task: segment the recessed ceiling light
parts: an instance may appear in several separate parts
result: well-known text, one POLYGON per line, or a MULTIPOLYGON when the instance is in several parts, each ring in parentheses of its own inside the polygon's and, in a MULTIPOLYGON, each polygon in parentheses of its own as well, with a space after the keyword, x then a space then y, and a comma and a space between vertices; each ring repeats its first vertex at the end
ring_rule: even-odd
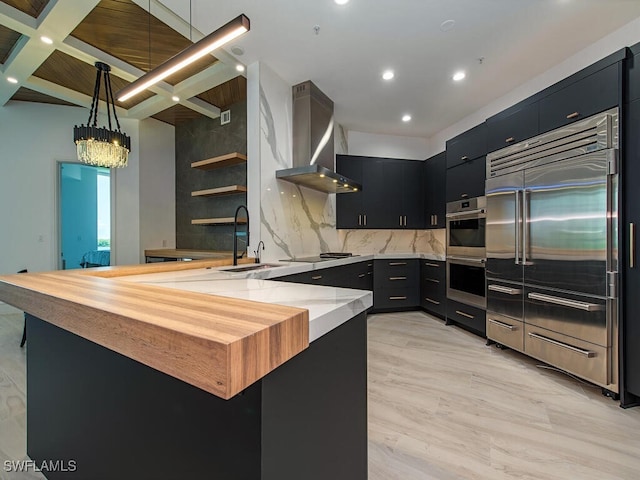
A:
POLYGON ((244 65, 240 64, 237 64, 236 66, 236 70, 239 72, 243 72, 245 69, 244 65))
POLYGON ((54 41, 50 38, 46 36, 41 36, 40 38, 43 43, 51 45, 53 42, 54 41))
POLYGON ((452 29, 455 25, 455 20, 450 19, 442 22, 440 26, 441 31, 448 31, 452 29))
POLYGON ((407 114, 405 114, 404 116, 403 114, 402 121, 404 122, 408 122, 412 119, 411 115, 407 114))
POLYGON ((345 5, 350 0, 334 0, 334 2, 338 5, 345 5))
POLYGON ((385 80, 389 80, 393 79, 395 75, 393 71, 391 70, 387 70, 383 72, 382 77, 385 80))
POLYGON ((463 71, 458 71, 452 77, 454 81, 458 82, 462 80, 466 77, 466 73, 463 71))
POLYGON ((7 80, 9 83, 16 84, 18 83, 18 80, 16 78, 12 77, 7 77, 7 80))
POLYGON ((178 102, 180 99, 179 97, 174 95, 173 97, 172 95, 172 99, 174 102, 178 102))
POLYGON ((231 52, 235 55, 241 56, 242 55, 246 52, 245 51, 242 47, 236 45, 231 48, 231 52))

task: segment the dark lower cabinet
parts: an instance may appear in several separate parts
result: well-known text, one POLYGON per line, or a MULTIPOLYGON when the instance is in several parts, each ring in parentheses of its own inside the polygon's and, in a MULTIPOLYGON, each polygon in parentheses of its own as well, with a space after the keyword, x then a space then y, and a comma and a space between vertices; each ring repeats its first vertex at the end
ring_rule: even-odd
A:
POLYGON ((420 306, 427 312, 444 318, 446 314, 446 262, 430 260, 420 260, 420 306))
POLYGON ((315 270, 312 271, 275 278, 273 280, 296 283, 309 284, 366 290, 373 290, 373 260, 315 270))
POLYGON ((419 304, 419 259, 390 259, 388 260, 374 260, 374 311, 395 311, 418 308, 419 304))
POLYGON ((446 201, 450 202, 467 198, 472 198, 485 195, 485 178, 486 174, 485 169, 486 161, 486 157, 484 156, 466 162, 452 168, 447 169, 446 174, 446 201))
POLYGON ((482 336, 486 336, 486 311, 463 303, 448 299, 447 302, 447 323, 454 323, 462 326, 482 336))

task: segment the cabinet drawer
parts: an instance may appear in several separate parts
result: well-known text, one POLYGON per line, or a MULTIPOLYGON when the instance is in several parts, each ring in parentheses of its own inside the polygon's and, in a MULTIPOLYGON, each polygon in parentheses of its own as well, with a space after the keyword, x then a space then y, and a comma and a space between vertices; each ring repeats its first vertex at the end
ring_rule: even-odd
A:
POLYGON ((420 305, 423 309, 427 311, 444 317, 446 314, 446 297, 443 295, 435 295, 431 292, 421 292, 420 305))
POLYGON ((376 289, 383 288, 394 288, 417 287, 419 279, 419 263, 418 259, 392 259, 388 260, 374 260, 374 286, 376 289))
POLYGON ((484 336, 486 331, 486 318, 485 311, 447 298, 447 320, 464 325, 474 330, 484 336))
POLYGON ((539 114, 540 132, 543 133, 573 122, 584 119, 594 114, 608 109, 618 105, 620 82, 618 70, 620 65, 615 63, 540 100, 540 110, 539 114))
POLYGON ((539 131, 539 102, 535 102, 524 105, 520 103, 487 120, 487 151, 492 152, 520 142, 537 135, 539 131))
POLYGON ((421 260, 421 277, 424 279, 428 278, 444 282, 446 274, 446 266, 445 262, 440 261, 428 260, 421 260))
POLYGON ((413 308, 419 306, 418 295, 418 287, 412 288, 394 288, 378 289, 374 290, 374 309, 394 309, 413 308))
POLYGON ((486 124, 483 123, 451 139, 446 142, 446 165, 448 169, 487 154, 487 145, 486 124))
POLYGON ((524 352, 524 323, 510 318, 495 314, 491 312, 487 312, 486 317, 486 328, 487 338, 518 351, 524 352))
POLYGON ((523 316, 523 286, 520 284, 514 284, 487 279, 487 312, 499 314, 518 320, 522 320, 523 316))
POLYGON ((605 387, 612 382, 609 359, 610 353, 606 348, 596 345, 532 325, 525 325, 524 350, 526 354, 605 387))

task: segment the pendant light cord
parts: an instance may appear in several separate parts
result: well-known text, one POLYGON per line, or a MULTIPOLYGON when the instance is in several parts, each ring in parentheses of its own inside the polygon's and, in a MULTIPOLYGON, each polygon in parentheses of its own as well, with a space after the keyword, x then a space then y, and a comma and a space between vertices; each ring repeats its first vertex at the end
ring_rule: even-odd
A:
POLYGON ((96 79, 94 87, 93 98, 88 121, 86 125, 90 125, 92 121, 93 116, 93 126, 97 128, 97 117, 99 94, 100 90, 101 70, 100 68, 97 68, 96 79))

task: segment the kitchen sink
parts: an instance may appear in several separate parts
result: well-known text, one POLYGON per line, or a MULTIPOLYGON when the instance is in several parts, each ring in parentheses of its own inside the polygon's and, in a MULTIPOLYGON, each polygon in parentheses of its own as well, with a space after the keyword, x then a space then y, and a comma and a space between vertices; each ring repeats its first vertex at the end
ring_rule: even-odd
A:
POLYGON ((264 263, 266 264, 257 264, 240 267, 236 267, 224 269, 221 269, 221 271, 230 272, 244 272, 264 269, 269 268, 280 267, 284 265, 272 264, 264 263))

